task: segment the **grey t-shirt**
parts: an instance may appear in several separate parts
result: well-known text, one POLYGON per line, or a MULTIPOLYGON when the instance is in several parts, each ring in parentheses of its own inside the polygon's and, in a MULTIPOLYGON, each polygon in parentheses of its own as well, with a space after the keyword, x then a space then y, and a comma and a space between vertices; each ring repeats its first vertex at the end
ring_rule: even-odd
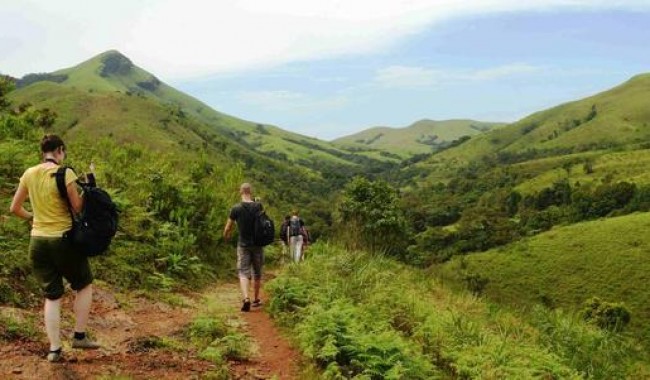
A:
POLYGON ((248 247, 255 246, 254 241, 255 218, 258 212, 262 210, 263 208, 262 204, 257 202, 241 202, 231 208, 229 218, 237 223, 239 234, 238 245, 242 247, 248 247))

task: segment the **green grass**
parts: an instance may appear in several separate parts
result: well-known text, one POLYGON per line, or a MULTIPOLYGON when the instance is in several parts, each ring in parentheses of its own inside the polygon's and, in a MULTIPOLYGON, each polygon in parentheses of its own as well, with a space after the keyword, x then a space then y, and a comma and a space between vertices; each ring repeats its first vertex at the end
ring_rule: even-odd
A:
POLYGON ((36 318, 26 313, 19 313, 20 309, 0 308, 0 342, 4 341, 27 340, 36 340, 42 338, 42 334, 36 326, 36 318))
POLYGON ((317 245, 310 248, 310 259, 299 265, 293 265, 267 286, 272 297, 268 308, 278 321, 293 331, 296 342, 306 356, 322 369, 325 378, 360 376, 364 378, 475 378, 554 378, 571 379, 586 378, 605 379, 641 376, 648 373, 632 340, 596 328, 582 321, 578 315, 536 308, 529 314, 514 313, 464 292, 456 292, 444 286, 428 273, 401 265, 385 257, 361 252, 349 252, 328 245, 317 245))
POLYGON ((555 182, 566 179, 572 184, 589 185, 598 185, 605 182, 632 182, 638 185, 650 183, 650 149, 616 152, 593 152, 563 156, 531 161, 513 166, 513 171, 532 175, 532 178, 518 185, 515 189, 525 194, 537 191, 552 186, 555 182), (593 173, 587 173, 584 168, 584 163, 588 160, 592 165, 593 173), (566 163, 568 163, 569 171, 562 167, 566 163))
POLYGON ((632 320, 629 327, 646 345, 650 344, 650 295, 647 291, 647 284, 650 279, 650 262, 647 257, 650 250, 650 212, 588 222, 553 229, 537 236, 525 239, 502 248, 454 259, 442 268, 442 276, 460 282, 465 273, 474 273, 488 280, 483 293, 496 302, 517 307, 544 304, 569 310, 579 310, 589 298, 596 296, 608 302, 622 302, 631 310, 632 320))
POLYGON ((234 360, 242 361, 251 357, 256 349, 249 338, 245 334, 243 322, 239 316, 233 313, 232 305, 238 304, 239 296, 237 288, 233 287, 231 292, 221 288, 216 292, 205 295, 202 303, 202 307, 199 313, 186 329, 185 336, 199 353, 201 358, 212 362, 223 369, 227 369, 226 362, 234 360))

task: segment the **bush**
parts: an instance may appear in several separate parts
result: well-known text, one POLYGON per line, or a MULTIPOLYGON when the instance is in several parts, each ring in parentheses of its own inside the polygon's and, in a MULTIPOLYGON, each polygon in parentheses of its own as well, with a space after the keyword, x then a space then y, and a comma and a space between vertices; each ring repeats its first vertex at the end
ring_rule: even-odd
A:
POLYGON ((631 315, 628 309, 621 303, 612 303, 604 302, 597 297, 594 297, 587 301, 586 301, 582 312, 583 318, 587 321, 592 323, 601 328, 613 331, 622 331, 630 323, 631 315))

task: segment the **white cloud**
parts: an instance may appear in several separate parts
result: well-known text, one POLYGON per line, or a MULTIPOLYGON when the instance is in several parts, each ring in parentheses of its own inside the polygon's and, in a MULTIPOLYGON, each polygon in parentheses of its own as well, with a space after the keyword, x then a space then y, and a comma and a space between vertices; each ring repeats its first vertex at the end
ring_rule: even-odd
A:
POLYGON ((539 66, 535 66, 523 63, 514 63, 504 65, 486 68, 476 69, 440 69, 423 67, 405 66, 391 66, 377 70, 373 82, 380 86, 388 88, 402 88, 431 87, 436 85, 466 83, 467 82, 479 82, 495 80, 507 77, 535 73, 546 68, 539 66))
POLYGON ((296 61, 372 52, 395 43, 404 37, 442 20, 465 15, 529 10, 580 9, 650 9, 648 0, 622 0, 613 2, 602 0, 476 0, 471 2, 452 0, 326 0, 319 1, 289 0, 260 1, 256 0, 185 0, 145 1, 117 0, 106 2, 79 0, 0 0, 0 70, 17 76, 29 72, 48 71, 71 65, 107 49, 118 49, 142 66, 168 80, 220 72, 242 70, 296 61))

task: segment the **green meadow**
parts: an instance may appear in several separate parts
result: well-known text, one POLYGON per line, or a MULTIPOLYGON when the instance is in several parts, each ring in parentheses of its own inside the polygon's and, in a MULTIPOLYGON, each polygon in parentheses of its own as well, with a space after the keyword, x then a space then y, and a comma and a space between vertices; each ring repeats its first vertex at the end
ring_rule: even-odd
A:
POLYGON ((544 304, 550 307, 578 312, 591 297, 598 297, 609 302, 622 302, 629 308, 631 315, 630 330, 647 345, 650 341, 650 295, 647 291, 647 284, 650 277, 650 233, 650 213, 639 213, 631 215, 581 223, 569 226, 558 227, 534 237, 528 238, 504 247, 477 254, 472 254, 455 258, 440 268, 441 279, 447 279, 461 285, 468 274, 476 274, 487 281, 482 291, 490 300, 516 308, 527 307, 544 304))

